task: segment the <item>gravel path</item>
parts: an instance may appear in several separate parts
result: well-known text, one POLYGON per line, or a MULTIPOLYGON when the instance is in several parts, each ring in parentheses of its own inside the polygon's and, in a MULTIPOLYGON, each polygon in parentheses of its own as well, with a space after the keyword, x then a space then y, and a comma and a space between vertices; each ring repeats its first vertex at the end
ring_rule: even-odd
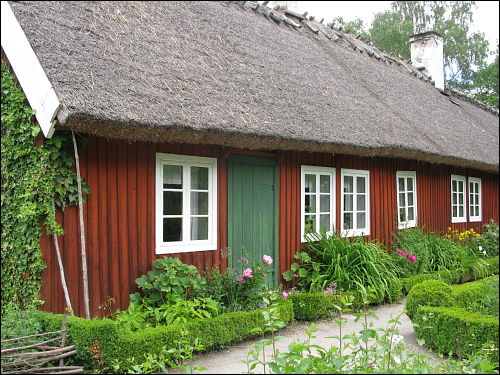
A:
MULTIPOLYGON (((199 358, 190 362, 192 366, 200 365, 207 369, 201 374, 231 374, 246 373, 247 369, 246 364, 238 362, 247 358, 247 353, 255 342, 261 340, 260 339, 251 339, 234 344, 227 349, 199 354, 199 358)), ((368 322, 373 321, 373 328, 387 328, 390 320, 403 312, 404 306, 404 300, 394 304, 384 304, 376 306, 371 309, 378 317, 378 320, 368 317, 368 322)), ((295 341, 303 341, 307 339, 306 330, 310 325, 310 323, 300 322, 295 322, 277 333, 277 335, 286 337, 276 343, 280 351, 286 351, 289 344, 295 341)), ((335 339, 327 338, 339 334, 339 326, 331 320, 316 321, 318 331, 313 334, 317 337, 312 339, 311 343, 327 348, 339 342, 335 339)), ((404 313, 400 318, 399 330, 405 341, 410 347, 410 351, 428 352, 425 348, 418 346, 411 321, 404 313)), ((349 321, 342 326, 342 336, 349 333, 358 332, 363 329, 362 324, 363 319, 355 322, 355 313, 344 314, 344 319, 349 321)), ((171 370, 171 373, 180 373, 176 370, 171 370)), ((434 358, 438 358, 435 354, 429 353, 434 358)), ((253 372, 258 373, 259 367, 253 372)))

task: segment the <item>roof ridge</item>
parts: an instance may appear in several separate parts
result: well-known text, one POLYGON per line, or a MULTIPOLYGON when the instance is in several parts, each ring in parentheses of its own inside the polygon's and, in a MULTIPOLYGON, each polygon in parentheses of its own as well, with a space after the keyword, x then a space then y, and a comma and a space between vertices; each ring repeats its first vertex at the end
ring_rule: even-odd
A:
MULTIPOLYGON (((307 11, 301 14, 292 10, 282 8, 278 5, 272 9, 267 6, 268 1, 260 4, 256 1, 244 1, 243 8, 249 8, 271 19, 278 24, 283 23, 291 26, 295 29, 300 29, 303 23, 308 30, 317 35, 321 34, 333 42, 339 43, 344 40, 348 43, 341 43, 343 45, 377 60, 390 65, 395 64, 404 68, 406 72, 415 77, 434 86, 434 80, 429 76, 420 71, 411 64, 411 61, 404 61, 401 57, 396 57, 361 39, 360 35, 356 35, 333 27, 332 23, 325 25, 323 24, 324 18, 319 22, 315 20, 314 16, 309 16, 307 11)), ((499 109, 487 103, 479 101, 471 95, 448 86, 443 90, 435 88, 444 95, 449 97, 449 93, 454 96, 467 101, 499 117, 499 109)))

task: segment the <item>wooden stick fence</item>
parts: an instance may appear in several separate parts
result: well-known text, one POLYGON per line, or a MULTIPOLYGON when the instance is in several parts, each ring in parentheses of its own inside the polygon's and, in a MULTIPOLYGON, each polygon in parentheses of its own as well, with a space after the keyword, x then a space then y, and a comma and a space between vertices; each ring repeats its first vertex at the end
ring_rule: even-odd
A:
POLYGON ((66 319, 66 315, 63 315, 62 329, 58 331, 32 335, 1 341, 1 374, 26 374, 37 373, 74 374, 83 373, 83 367, 79 366, 64 366, 64 358, 70 357, 76 353, 75 346, 71 345, 65 346, 67 336, 66 319), (50 365, 46 367, 41 367, 46 364, 50 365), (58 361, 58 366, 55 366, 56 361, 58 361))

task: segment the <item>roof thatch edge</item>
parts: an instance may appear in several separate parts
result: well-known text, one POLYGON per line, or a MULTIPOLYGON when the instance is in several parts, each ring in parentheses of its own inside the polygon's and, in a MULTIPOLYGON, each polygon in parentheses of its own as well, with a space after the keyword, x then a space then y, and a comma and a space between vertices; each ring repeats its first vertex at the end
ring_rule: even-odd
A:
POLYGON ((193 129, 182 124, 174 124, 158 127, 92 118, 87 115, 69 113, 61 110, 58 117, 61 130, 69 129, 80 132, 105 138, 145 142, 168 143, 207 144, 250 150, 283 151, 299 151, 333 153, 371 157, 385 157, 409 159, 438 164, 445 164, 465 168, 469 168, 491 173, 499 174, 499 165, 493 165, 478 161, 459 158, 450 156, 424 152, 420 150, 390 147, 363 147, 351 144, 323 143, 301 140, 286 139, 278 137, 267 137, 237 132, 224 132, 212 130, 201 131, 193 129))

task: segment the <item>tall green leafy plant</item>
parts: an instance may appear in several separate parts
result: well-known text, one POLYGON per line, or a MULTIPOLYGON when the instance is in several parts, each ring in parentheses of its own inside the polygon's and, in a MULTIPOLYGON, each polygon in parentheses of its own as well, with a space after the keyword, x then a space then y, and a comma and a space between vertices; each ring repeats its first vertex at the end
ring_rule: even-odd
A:
POLYGON ((445 269, 450 270, 454 270, 471 266, 477 262, 478 258, 477 254, 468 248, 463 247, 449 239, 432 232, 426 232, 421 228, 410 228, 394 233, 394 251, 393 255, 395 259, 399 257, 398 252, 400 249, 406 253, 410 253, 418 260, 414 263, 401 261, 398 262, 398 272, 401 277, 407 277, 418 274, 428 273, 445 269))
MULTIPOLYGON (((68 205, 76 205, 78 201, 78 193, 74 168, 74 158, 72 140, 68 134, 56 132, 51 139, 47 139, 38 147, 34 144, 41 129, 34 119, 34 112, 27 102, 23 92, 16 84, 13 76, 6 64, 2 63, 1 70, 1 199, 1 247, 2 305, 10 302, 23 308, 33 304, 38 304, 42 271, 44 267, 40 246, 40 238, 42 234, 41 223, 45 223, 47 233, 63 234, 63 230, 56 221, 53 211, 53 202, 63 209, 68 205)), ((88 186, 84 185, 84 192, 88 193, 88 186)))
POLYGON ((295 258, 300 262, 291 264, 291 269, 283 274, 284 280, 289 281, 296 280, 297 286, 306 291, 319 291, 324 290, 330 285, 336 282, 337 290, 360 292, 364 291, 375 296, 375 300, 380 301, 386 300, 391 301, 399 297, 401 286, 394 268, 394 262, 389 255, 379 244, 372 242, 366 242, 361 238, 349 239, 339 237, 335 235, 329 236, 324 232, 313 236, 309 236, 305 252, 296 253, 295 258))
POLYGON ((171 300, 175 300, 179 298, 186 299, 191 299, 195 290, 200 288, 207 282, 199 273, 195 266, 184 264, 180 259, 172 257, 165 257, 155 260, 153 263, 154 269, 137 279, 136 283, 142 291, 143 296, 137 292, 130 295, 130 302, 133 304, 143 304, 151 306, 158 306, 166 303, 171 300))

